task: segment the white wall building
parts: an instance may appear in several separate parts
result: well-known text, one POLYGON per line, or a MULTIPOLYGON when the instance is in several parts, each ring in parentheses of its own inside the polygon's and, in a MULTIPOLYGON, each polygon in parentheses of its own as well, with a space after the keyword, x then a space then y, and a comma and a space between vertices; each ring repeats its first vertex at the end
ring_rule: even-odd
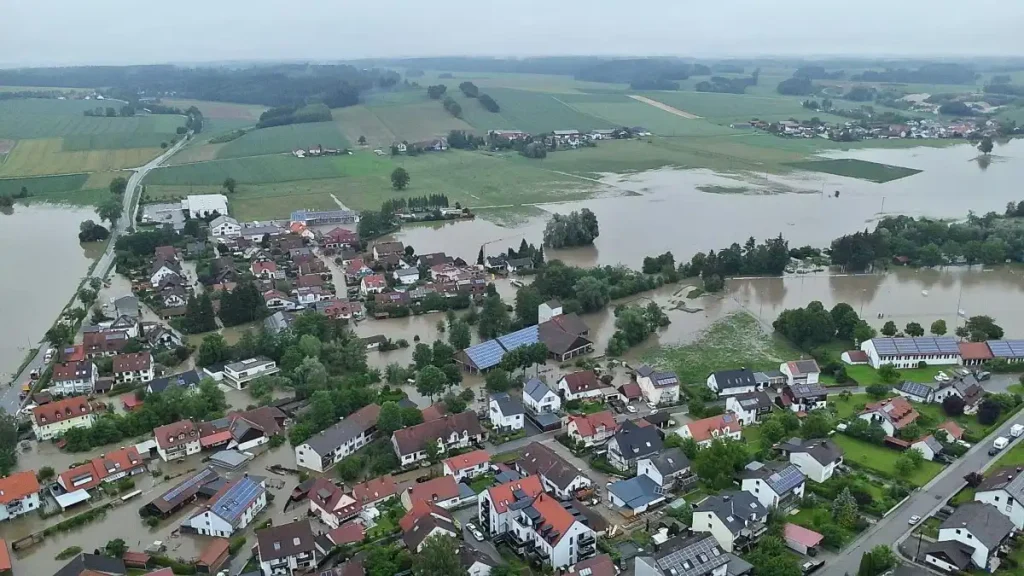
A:
POLYGON ((39 492, 40 486, 36 478, 36 472, 32 470, 18 471, 0 480, 0 521, 10 520, 39 508, 40 504, 39 492))
POLYGON ((637 370, 636 379, 646 400, 657 405, 673 405, 679 402, 679 394, 680 382, 675 372, 665 372, 657 371, 648 365, 643 365, 637 370))
POLYGON ((538 305, 538 325, 548 321, 557 316, 563 314, 563 308, 561 303, 557 300, 551 300, 538 305))
POLYGON ((535 378, 529 380, 524 387, 523 392, 523 399, 524 407, 533 414, 552 413, 558 412, 561 408, 561 398, 542 381, 535 378))
POLYGON ((496 429, 503 432, 512 432, 524 429, 524 411, 523 406, 510 397, 508 393, 503 392, 491 394, 489 400, 489 418, 492 425, 496 429))
POLYGON ((473 479, 490 471, 490 454, 485 450, 477 450, 446 459, 443 462, 443 474, 453 477, 456 482, 473 479))
POLYGON ((223 377, 223 382, 239 390, 246 388, 247 384, 258 377, 272 375, 281 371, 273 360, 263 357, 257 357, 238 362, 232 363, 224 366, 223 377))
POLYGON ((233 483, 227 490, 220 493, 204 505, 192 516, 183 522, 182 527, 201 535, 229 538, 237 531, 244 530, 267 505, 266 490, 264 480, 257 481, 247 475, 233 483))
POLYGON ((158 455, 166 462, 183 458, 189 455, 199 453, 201 449, 200 436, 198 429, 191 420, 183 420, 178 422, 159 427, 154 430, 154 437, 156 441, 158 455))
POLYGON ((779 444, 778 448, 784 455, 788 454, 789 462, 796 466, 807 478, 815 482, 823 483, 833 476, 837 468, 843 461, 843 450, 831 440, 805 440, 795 437, 779 444))
POLYGON ((800 360, 787 362, 780 364, 780 371, 786 378, 786 384, 790 386, 801 384, 816 384, 819 382, 820 370, 816 361, 812 359, 810 360, 800 360))
POLYGON ((738 370, 721 371, 715 372, 708 376, 706 383, 709 389, 710 389, 720 396, 725 396, 750 393, 764 388, 758 384, 751 369, 740 369, 738 370))
POLYGON ((745 543, 754 541, 767 531, 766 523, 768 511, 752 493, 731 491, 708 497, 694 508, 691 530, 696 533, 710 532, 725 552, 732 552, 745 543))
POLYGON ((359 450, 372 440, 376 432, 376 425, 380 410, 379 405, 371 404, 344 418, 336 424, 314 436, 295 448, 296 465, 320 472, 324 472, 334 466, 337 462, 359 450))
POLYGON ((957 507, 955 512, 940 524, 938 543, 953 541, 964 545, 973 551, 970 556, 971 563, 980 569, 994 571, 989 562, 997 561, 994 557, 998 548, 1013 530, 1013 524, 992 505, 979 502, 970 502, 957 507))
POLYGON ((228 214, 228 201, 226 195, 216 194, 211 194, 207 195, 191 195, 186 197, 186 199, 181 201, 182 210, 188 213, 191 218, 204 218, 212 215, 215 213, 224 216, 228 214))
POLYGON ((780 462, 773 462, 766 464, 758 462, 752 462, 741 474, 741 489, 753 495, 766 508, 776 507, 781 509, 788 504, 793 504, 804 496, 805 488, 805 477, 797 466, 790 463, 780 462))
POLYGON ((210 232, 212 237, 226 237, 230 238, 239 236, 241 232, 241 227, 237 221, 229 216, 223 215, 210 222, 210 232))
POLYGON ((53 365, 50 390, 51 394, 65 396, 84 394, 91 394, 94 390, 98 375, 98 369, 92 361, 81 361, 53 365))
POLYGON ((1024 530, 1024 474, 1017 472, 1016 468, 1010 467, 991 472, 976 489, 975 496, 975 501, 980 502, 994 506, 998 511, 1009 519, 1017 530, 1024 530))
POLYGON ((957 365, 962 361, 958 344, 955 337, 906 337, 904 338, 874 338, 861 343, 861 348, 868 356, 870 365, 876 369, 885 364, 890 364, 897 368, 917 368, 922 361, 930 365, 957 365))

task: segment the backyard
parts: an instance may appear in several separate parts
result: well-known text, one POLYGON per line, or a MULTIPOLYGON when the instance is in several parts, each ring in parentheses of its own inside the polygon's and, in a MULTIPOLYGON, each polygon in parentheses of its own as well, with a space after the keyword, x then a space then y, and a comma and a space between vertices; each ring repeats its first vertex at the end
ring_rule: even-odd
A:
MULTIPOLYGON (((937 382, 934 378, 936 374, 949 370, 949 366, 928 366, 924 368, 904 369, 898 370, 901 380, 929 384, 933 386, 937 386, 937 382)), ((846 365, 847 375, 861 385, 866 386, 873 384, 885 383, 879 375, 877 370, 868 365, 846 365)))
MULTIPOLYGON (((897 478, 895 463, 901 452, 878 445, 873 444, 841 434, 835 434, 832 439, 844 450, 844 462, 849 465, 863 468, 888 478, 897 478)), ((939 463, 925 461, 905 480, 916 486, 923 486, 940 472, 943 468, 939 463)))

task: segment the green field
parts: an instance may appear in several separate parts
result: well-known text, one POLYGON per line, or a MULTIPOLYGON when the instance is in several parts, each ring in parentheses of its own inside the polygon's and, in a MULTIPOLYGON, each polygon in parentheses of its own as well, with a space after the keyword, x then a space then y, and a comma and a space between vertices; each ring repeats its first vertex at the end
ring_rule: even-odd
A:
POLYGON ((122 103, 113 101, 55 100, 31 100, 0 100, 0 138, 19 140, 60 137, 74 135, 119 134, 138 134, 157 133, 173 135, 177 127, 185 124, 181 116, 167 115, 141 116, 124 118, 88 117, 83 114, 84 110, 109 106, 119 109, 122 103))
POLYGON ((914 175, 922 171, 909 168, 872 162, 854 159, 833 159, 829 160, 816 160, 796 162, 789 164, 795 168, 803 170, 821 172, 880 183, 884 183, 914 175))
POLYGON ((319 122, 287 125, 253 130, 241 137, 226 143, 219 151, 218 157, 223 159, 291 152, 296 149, 306 149, 318 146, 339 149, 347 147, 351 144, 342 134, 335 122, 319 122))
MULTIPOLYGON (((938 373, 948 370, 949 366, 928 366, 924 368, 906 369, 899 369, 900 379, 937 386, 936 382, 934 378, 938 373)), ((847 366, 847 374, 862 386, 883 383, 876 370, 870 366, 866 365, 858 365, 854 366, 847 366)))
MULTIPOLYGON (((841 434, 836 434, 831 438, 845 451, 844 460, 847 464, 856 465, 877 472, 886 477, 896 478, 895 462, 901 452, 882 446, 875 445, 841 434)), ((924 486, 944 468, 936 462, 924 461, 906 480, 915 486, 924 486)))
POLYGON ((680 110, 696 115, 715 123, 726 125, 736 122, 747 122, 754 118, 770 122, 793 119, 800 120, 817 117, 826 122, 845 122, 845 118, 829 115, 804 108, 801 104, 802 99, 781 96, 777 94, 773 96, 764 96, 677 91, 679 92, 642 92, 644 96, 680 110))

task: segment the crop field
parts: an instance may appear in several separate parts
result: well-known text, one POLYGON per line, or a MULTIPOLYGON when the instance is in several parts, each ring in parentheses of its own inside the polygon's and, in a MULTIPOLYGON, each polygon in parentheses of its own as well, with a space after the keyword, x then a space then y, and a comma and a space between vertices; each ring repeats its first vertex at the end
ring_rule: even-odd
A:
POLYGON ((405 140, 411 142, 421 141, 440 136, 446 135, 452 130, 461 130, 472 131, 474 127, 462 120, 454 117, 443 108, 440 101, 429 100, 418 104, 377 106, 370 108, 383 125, 394 135, 396 140, 405 140))
POLYGON ((39 177, 33 178, 0 178, 0 196, 9 196, 20 192, 21 188, 25 187, 31 195, 38 195, 79 190, 85 185, 89 178, 88 174, 71 174, 67 175, 39 177))
POLYGON ((222 159, 290 152, 295 149, 302 148, 304 149, 321 145, 326 148, 334 148, 338 149, 347 147, 351 144, 342 134, 336 122, 318 122, 287 125, 252 130, 241 137, 226 143, 218 150, 217 157, 222 159))
POLYGON ((687 119, 652 106, 626 97, 614 100, 607 98, 604 102, 591 99, 565 100, 577 110, 617 126, 630 127, 644 127, 656 135, 669 137, 680 136, 715 136, 737 134, 741 132, 701 119, 687 119))
POLYGON ((424 86, 435 84, 446 84, 449 92, 458 91, 458 85, 464 81, 471 81, 485 92, 493 94, 492 88, 509 88, 528 91, 563 94, 570 94, 594 91, 627 90, 628 84, 613 84, 579 81, 569 76, 538 74, 497 73, 479 72, 453 73, 454 78, 437 78, 442 71, 427 71, 423 77, 410 79, 424 86))
POLYGON ((372 108, 365 105, 349 107, 331 110, 334 121, 340 128, 350 142, 357 143, 360 136, 366 136, 368 146, 380 148, 386 148, 398 140, 395 135, 381 120, 372 108))
POLYGON ((275 183, 315 179, 350 177, 385 171, 389 175, 394 166, 389 157, 378 157, 369 153, 344 156, 299 159, 289 155, 276 155, 260 157, 237 158, 158 168, 147 175, 146 184, 187 186, 194 185, 220 185, 228 177, 235 178, 237 182, 245 184, 275 183))
MULTIPOLYGON (((105 103, 99 101, 47 100, 0 100, 0 138, 30 139, 60 137, 74 135, 121 134, 143 134, 156 133, 174 135, 176 127, 185 125, 182 117, 173 115, 142 116, 123 118, 88 117, 83 115, 84 111, 105 103)), ((109 102, 111 106, 119 107, 121 103, 109 102)))
POLYGON ((768 121, 778 121, 793 118, 800 120, 817 116, 825 122, 839 122, 845 119, 803 108, 799 99, 793 98, 711 93, 687 92, 647 92, 641 93, 646 97, 692 114, 705 118, 714 123, 727 125, 736 122, 745 122, 755 118, 768 121))
POLYGON ((495 88, 487 91, 497 102, 501 110, 500 115, 513 124, 506 128, 522 130, 533 133, 549 132, 553 130, 570 129, 585 131, 616 128, 615 124, 576 110, 558 95, 503 88, 495 88))
POLYGON ((20 192, 22 187, 26 188, 30 195, 27 201, 75 205, 98 205, 111 196, 108 187, 114 173, 75 174, 26 178, 0 178, 0 195, 12 195, 20 192))
POLYGON ((144 164, 161 153, 161 148, 133 148, 113 150, 95 150, 68 152, 63 151, 62 139, 59 138, 20 140, 0 167, 0 177, 27 176, 105 171, 136 167, 144 164))
POLYGON ((914 175, 922 171, 921 170, 854 159, 833 159, 829 160, 815 160, 790 163, 793 167, 803 170, 821 172, 879 183, 884 183, 914 175))

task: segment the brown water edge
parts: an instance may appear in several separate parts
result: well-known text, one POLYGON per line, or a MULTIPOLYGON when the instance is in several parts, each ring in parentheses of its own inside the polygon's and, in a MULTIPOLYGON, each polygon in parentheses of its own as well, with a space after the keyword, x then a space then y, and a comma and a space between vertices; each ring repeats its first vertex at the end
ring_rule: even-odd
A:
POLYGON ((99 220, 94 210, 38 204, 27 205, 15 205, 12 213, 0 215, 0 290, 5 305, 0 308, 0 326, 6 327, 0 336, 0 382, 10 379, 30 348, 34 348, 68 301, 93 262, 103 251, 102 244, 81 245, 78 241, 79 224, 86 219, 99 220))

